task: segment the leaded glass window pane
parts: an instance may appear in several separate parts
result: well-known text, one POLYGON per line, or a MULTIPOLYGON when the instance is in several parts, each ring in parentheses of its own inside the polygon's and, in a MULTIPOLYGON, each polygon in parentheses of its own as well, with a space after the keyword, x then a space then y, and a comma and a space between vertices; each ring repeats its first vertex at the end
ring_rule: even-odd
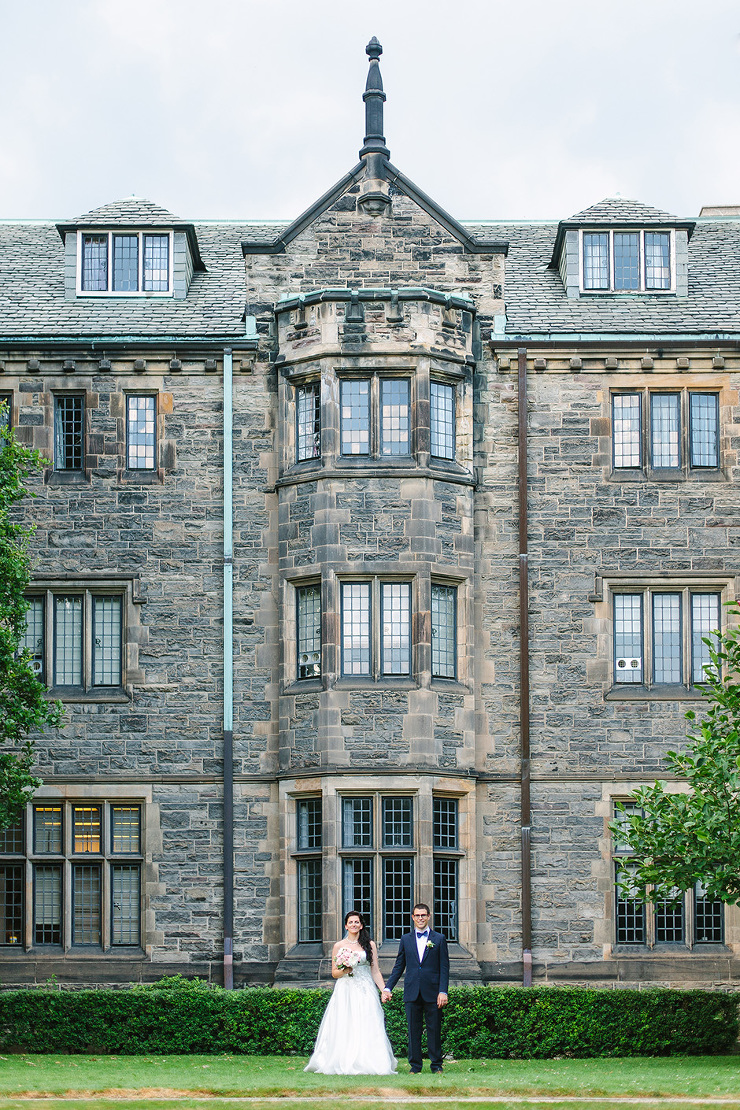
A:
POLYGON ((655 683, 680 683, 682 679, 681 595, 677 594, 654 593, 652 598, 653 614, 653 670, 655 683))
POLYGON ((132 469, 155 469, 155 420, 156 400, 154 396, 136 396, 128 395, 127 400, 127 468, 132 469))
POLYGON ((111 686, 116 687, 121 685, 121 612, 122 606, 120 597, 94 597, 93 602, 93 685, 98 686, 111 686))
POLYGON ((409 428, 410 396, 409 380, 405 379, 382 379, 380 384, 381 392, 381 455, 408 455, 410 450, 409 428))
POLYGON ((614 287, 618 290, 638 290, 640 286, 640 232, 620 233, 614 232, 614 287))
POLYGON ((55 441, 54 466, 56 471, 75 470, 83 470, 83 440, 84 400, 81 396, 62 395, 55 398, 55 441))
POLYGON ((456 588, 432 584, 431 595, 431 668, 433 677, 456 678, 456 610, 457 592, 456 588))
POLYGON ((79 596, 54 596, 55 641, 54 666, 55 671, 54 682, 56 686, 82 686, 82 629, 83 599, 79 596))
MULTIPOLYGON (((632 892, 633 896, 624 897, 618 884, 615 889, 616 913, 616 943, 621 944, 645 944, 645 904, 637 895, 636 891, 632 892)), ((620 861, 615 864, 617 884, 633 874, 634 868, 627 863, 620 861)))
POLYGON ((100 944, 101 938, 101 870, 99 865, 73 865, 72 870, 73 897, 72 922, 72 943, 81 945, 100 944))
POLYGON ((165 292, 169 290, 169 235, 153 234, 143 234, 143 287, 144 291, 165 292))
POLYGON ((712 631, 720 631, 721 626, 720 609, 720 594, 694 593, 691 597, 692 672, 692 683, 701 683, 706 681, 704 667, 710 663, 709 648, 703 641, 712 631))
POLYGON ((139 806, 114 805, 111 808, 111 849, 113 853, 139 853, 141 842, 141 810, 139 806))
POLYGON ((322 798, 300 799, 297 803, 297 846, 299 850, 312 849, 320 849, 322 845, 322 798))
POLYGON ((35 676, 43 681, 44 673, 44 603, 43 598, 32 598, 29 602, 29 607, 26 613, 26 622, 21 647, 29 652, 32 669, 35 676))
POLYGON ((310 586, 297 589, 297 599, 298 675, 299 679, 321 676, 321 588, 318 583, 310 586))
POLYGON ((0 830, 0 854, 19 854, 24 852, 24 822, 21 821, 16 824, 11 825, 0 830))
POLYGON ((583 280, 585 289, 608 289, 610 285, 609 268, 609 232, 604 232, 583 234, 583 280))
POLYGON ((49 853, 62 853, 62 808, 58 805, 39 805, 34 807, 33 813, 34 829, 34 850, 36 854, 49 853))
POLYGON ((412 816, 412 797, 387 797, 382 800, 383 847, 411 847, 413 843, 412 816))
POLYGON ((373 874, 374 860, 370 858, 344 859, 342 863, 343 909, 343 918, 349 911, 356 910, 360 912, 368 929, 372 931, 373 912, 373 874))
POLYGON ((0 865, 0 946, 17 946, 23 944, 25 869, 24 864, 0 865))
POLYGON ((724 939, 724 908, 722 902, 711 902, 706 899, 706 892, 701 883, 697 883, 694 891, 695 901, 694 925, 695 943, 723 943, 724 939))
POLYGON ((114 291, 125 292, 138 290, 138 260, 139 240, 138 235, 113 235, 113 278, 112 287, 114 291))
POLYGON ((50 944, 61 945, 62 903, 62 869, 60 865, 38 865, 34 866, 34 943, 38 945, 50 944))
POLYGON ((342 803, 342 843, 344 847, 373 847, 373 799, 369 797, 357 797, 355 798, 343 798, 342 803))
POLYGON ((386 675, 408 675, 411 670, 411 625, 410 621, 411 587, 409 583, 382 583, 381 588, 382 612, 382 673, 386 675))
POLYGON ((314 382, 297 388, 297 461, 319 457, 321 452, 320 399, 320 383, 314 382))
POLYGON ((320 859, 298 860, 298 942, 313 942, 320 941, 322 937, 322 894, 321 875, 322 863, 320 859))
POLYGON ((718 395, 692 392, 689 396, 690 426, 690 444, 691 466, 695 468, 717 468, 719 463, 718 395))
POLYGON ((442 933, 449 941, 457 941, 458 917, 458 860, 435 859, 433 864, 434 878, 434 923, 435 929, 442 933))
POLYGON ((413 903, 413 859, 409 857, 403 858, 382 858, 383 882, 383 902, 384 940, 398 940, 407 931, 413 903))
POLYGON ((83 291, 108 291, 108 234, 83 236, 82 273, 81 287, 83 291))
POLYGON ((458 849, 458 799, 441 798, 435 797, 433 801, 433 848, 438 849, 458 849))
POLYGON ((645 231, 645 285, 647 289, 670 289, 671 285, 670 250, 670 234, 665 232, 649 232, 645 231))
POLYGON ((656 468, 678 468, 680 464, 680 396, 676 394, 663 394, 653 393, 651 397, 651 444, 652 466, 656 468))
POLYGON ((369 427, 370 380, 363 380, 350 379, 341 381, 341 454, 346 455, 367 455, 370 449, 369 427))
POLYGON ((455 456, 455 420, 454 387, 433 381, 430 386, 430 409, 431 455, 435 457, 454 460, 455 456))
POLYGON ((642 466, 641 445, 641 395, 637 393, 631 394, 614 394, 612 400, 613 464, 615 468, 638 468, 642 466))
POLYGON ((73 852, 78 853, 101 853, 101 810, 99 806, 73 806, 73 852))
POLYGON ((136 864, 113 864, 111 868, 111 892, 112 902, 111 925, 111 941, 113 945, 131 945, 138 946, 140 942, 140 866, 136 864))
POLYGON ((613 823, 615 827, 612 833, 613 839, 612 850, 614 854, 631 851, 626 841, 625 834, 629 825, 628 819, 631 814, 642 814, 642 809, 633 803, 626 801, 622 803, 623 808, 620 808, 615 802, 613 813, 613 823))
POLYGON ((639 684, 643 682, 642 637, 642 596, 638 594, 615 594, 613 599, 614 605, 614 639, 615 661, 614 678, 617 683, 639 684))
POLYGON ((370 583, 363 583, 342 583, 342 670, 344 675, 370 675, 370 583))
POLYGON ((660 901, 654 906, 655 922, 655 937, 656 943, 682 943, 684 939, 684 900, 682 895, 679 902, 660 901))

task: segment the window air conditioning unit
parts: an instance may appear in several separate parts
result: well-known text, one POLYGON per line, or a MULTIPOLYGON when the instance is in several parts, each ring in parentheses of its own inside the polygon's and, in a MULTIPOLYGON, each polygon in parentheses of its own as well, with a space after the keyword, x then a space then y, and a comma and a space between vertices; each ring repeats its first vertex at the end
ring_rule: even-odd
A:
POLYGON ((616 662, 617 668, 621 670, 642 670, 642 662, 641 658, 631 657, 624 657, 622 658, 618 658, 616 662))

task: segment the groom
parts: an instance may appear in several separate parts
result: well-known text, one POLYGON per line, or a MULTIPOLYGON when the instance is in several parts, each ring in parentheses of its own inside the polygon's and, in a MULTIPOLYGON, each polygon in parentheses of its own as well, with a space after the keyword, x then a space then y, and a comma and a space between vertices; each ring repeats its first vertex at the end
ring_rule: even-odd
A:
POLYGON ((396 961, 381 996, 384 1003, 391 999, 392 989, 405 971, 404 998, 408 1030, 408 1056, 411 1073, 418 1074, 422 1069, 421 1037, 423 1024, 426 1019, 427 1042, 432 1072, 442 1073, 441 1026, 441 1011, 448 1001, 449 958, 446 939, 443 935, 429 928, 430 909, 425 903, 414 905, 412 917, 413 930, 402 936, 396 961))

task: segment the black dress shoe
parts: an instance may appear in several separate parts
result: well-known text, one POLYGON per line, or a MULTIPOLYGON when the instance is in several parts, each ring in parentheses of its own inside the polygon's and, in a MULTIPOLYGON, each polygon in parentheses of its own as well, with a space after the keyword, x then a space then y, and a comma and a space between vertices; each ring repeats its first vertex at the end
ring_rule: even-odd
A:
POLYGON ((410 1069, 410 1074, 419 1074, 421 1073, 421 1069, 410 1069))
POLYGON ((432 1073, 442 1074, 443 1073, 443 1069, 440 1065, 440 1067, 432 1067, 431 1070, 432 1073))

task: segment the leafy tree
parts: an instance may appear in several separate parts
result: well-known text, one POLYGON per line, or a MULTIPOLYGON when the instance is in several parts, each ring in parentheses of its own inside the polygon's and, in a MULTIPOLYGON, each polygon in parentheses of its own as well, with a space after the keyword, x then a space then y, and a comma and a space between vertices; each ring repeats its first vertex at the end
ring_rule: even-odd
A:
MULTIPOLYGON (((696 730, 689 734, 689 748, 681 753, 667 752, 667 763, 672 771, 687 782, 691 792, 667 792, 662 781, 639 789, 632 796, 636 811, 621 806, 620 819, 610 828, 622 847, 632 853, 628 873, 621 884, 624 896, 634 898, 636 894, 651 901, 672 901, 699 881, 708 900, 733 904, 740 901, 740 627, 714 633, 702 641, 708 646, 710 661, 704 668, 706 684, 702 692, 710 704, 700 722, 693 710, 685 714, 696 730)), ((731 602, 726 609, 736 617, 740 616, 740 605, 731 602)))
POLYGON ((6 406, 0 403, 0 830, 17 822, 30 795, 41 783, 33 773, 34 755, 30 734, 46 727, 59 727, 63 713, 61 704, 47 700, 45 686, 34 676, 28 651, 22 649, 28 603, 23 594, 29 584, 31 567, 29 544, 34 528, 23 524, 13 510, 30 493, 24 484, 29 476, 41 469, 45 462, 39 452, 22 446, 4 420, 6 406))

